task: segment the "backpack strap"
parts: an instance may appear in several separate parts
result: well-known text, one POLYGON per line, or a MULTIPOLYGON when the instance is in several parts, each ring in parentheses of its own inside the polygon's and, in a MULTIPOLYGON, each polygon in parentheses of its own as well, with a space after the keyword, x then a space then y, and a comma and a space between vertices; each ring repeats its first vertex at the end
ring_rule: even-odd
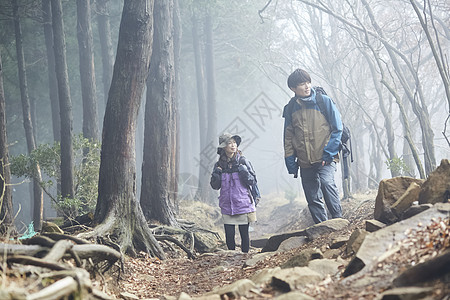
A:
POLYGON ((325 107, 325 104, 323 99, 321 90, 320 89, 316 89, 316 102, 318 106, 320 111, 325 117, 325 118, 330 125, 330 123, 328 113, 328 112, 325 107))
POLYGON ((286 119, 290 122, 294 105, 297 99, 297 97, 292 97, 289 102, 285 106, 283 110, 283 114, 282 117, 286 119))
POLYGON ((247 166, 249 171, 252 176, 254 176, 255 180, 256 181, 257 181, 256 176, 256 174, 254 172, 253 167, 248 165, 247 162, 246 158, 244 156, 240 156, 239 161, 239 165, 245 165, 247 166))

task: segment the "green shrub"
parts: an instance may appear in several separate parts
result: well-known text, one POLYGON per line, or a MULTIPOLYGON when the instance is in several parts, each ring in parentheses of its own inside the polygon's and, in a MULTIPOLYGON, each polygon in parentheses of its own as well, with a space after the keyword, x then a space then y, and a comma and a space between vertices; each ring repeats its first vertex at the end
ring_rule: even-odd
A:
POLYGON ((55 195, 50 192, 50 188, 54 187, 61 182, 60 167, 60 143, 56 141, 53 145, 43 144, 39 146, 28 155, 19 155, 11 158, 11 174, 20 177, 25 177, 30 179, 37 178, 34 165, 38 164, 40 168, 42 176, 45 180, 41 180, 40 183, 45 192, 52 200, 53 205, 57 211, 67 217, 72 218, 95 210, 98 190, 98 181, 100 162, 100 144, 92 142, 85 138, 81 134, 73 138, 74 172, 74 183, 75 191, 74 198, 64 198, 59 195, 55 195))
POLYGON ((386 163, 388 169, 392 171, 396 174, 399 174, 399 176, 402 176, 410 173, 410 170, 406 163, 404 161, 402 157, 398 158, 396 157, 392 159, 385 162, 385 165, 386 163))

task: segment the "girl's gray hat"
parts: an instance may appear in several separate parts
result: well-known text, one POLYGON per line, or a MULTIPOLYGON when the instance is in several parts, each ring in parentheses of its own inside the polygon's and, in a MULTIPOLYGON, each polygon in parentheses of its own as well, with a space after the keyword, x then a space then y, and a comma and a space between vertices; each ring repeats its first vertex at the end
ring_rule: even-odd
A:
POLYGON ((223 133, 219 138, 219 144, 218 148, 225 148, 227 145, 230 139, 234 139, 236 142, 237 146, 239 146, 241 142, 241 137, 238 135, 232 135, 229 133, 223 133))

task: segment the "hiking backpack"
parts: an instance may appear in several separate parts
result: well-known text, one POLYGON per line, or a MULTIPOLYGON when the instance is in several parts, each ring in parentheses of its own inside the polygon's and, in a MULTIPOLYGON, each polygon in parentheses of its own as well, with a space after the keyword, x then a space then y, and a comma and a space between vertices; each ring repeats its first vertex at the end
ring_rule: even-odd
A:
MULTIPOLYGON (((342 152, 343 157, 346 158, 350 155, 351 159, 351 162, 353 162, 353 156, 351 144, 351 135, 350 130, 343 122, 343 129, 341 138, 340 149, 342 152)), ((325 106, 322 95, 328 95, 322 87, 316 86, 318 87, 314 87, 314 88, 316 92, 316 102, 320 110, 320 111, 325 117, 328 123, 331 123, 329 122, 329 118, 326 108, 325 110, 325 106)))
MULTIPOLYGON (((253 201, 255 202, 255 206, 257 206, 260 201, 261 196, 260 193, 257 183, 256 175, 255 173, 250 171, 250 168, 249 171, 250 172, 252 176, 253 175, 255 179, 255 183, 252 185, 248 186, 248 188, 250 191, 251 196, 253 201)), ((245 157, 241 156, 239 162, 239 164, 246 165, 246 162, 245 157)))

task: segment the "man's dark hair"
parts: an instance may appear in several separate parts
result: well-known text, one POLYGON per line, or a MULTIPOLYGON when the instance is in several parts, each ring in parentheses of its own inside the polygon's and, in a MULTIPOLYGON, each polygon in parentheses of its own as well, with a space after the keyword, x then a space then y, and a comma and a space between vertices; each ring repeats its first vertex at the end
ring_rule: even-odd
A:
POLYGON ((307 82, 311 82, 311 78, 310 76, 305 70, 301 69, 296 69, 288 78, 288 79, 287 83, 289 88, 296 88, 300 83, 307 82))

